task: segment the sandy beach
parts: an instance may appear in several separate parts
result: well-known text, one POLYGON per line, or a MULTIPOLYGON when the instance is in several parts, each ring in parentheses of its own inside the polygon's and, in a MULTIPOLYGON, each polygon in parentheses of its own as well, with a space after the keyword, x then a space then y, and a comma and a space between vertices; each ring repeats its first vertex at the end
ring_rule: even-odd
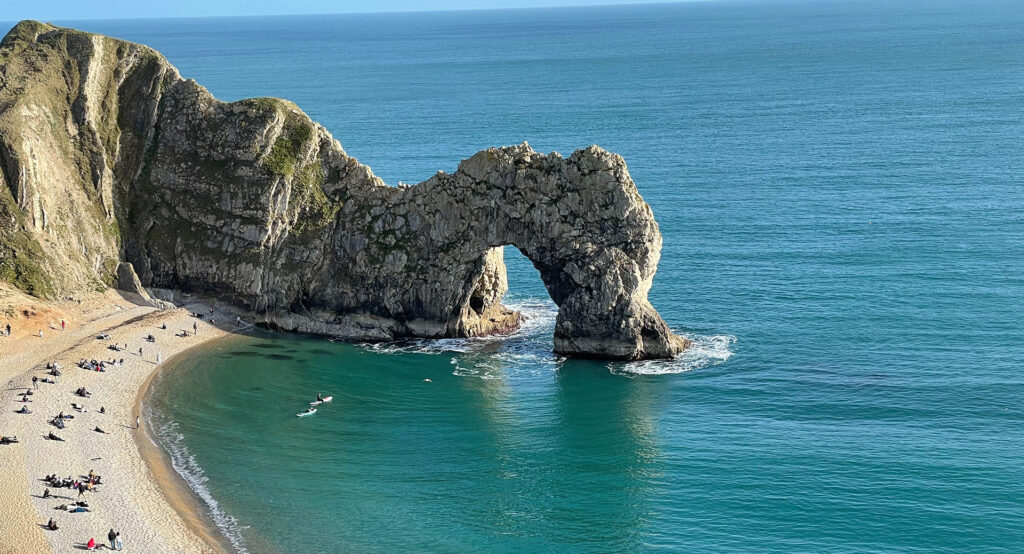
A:
MULTIPOLYGON (((0 446, 0 545, 1 553, 67 552, 84 548, 91 537, 105 545, 109 529, 119 530, 126 552, 224 552, 222 538, 206 523, 186 488, 170 466, 165 454, 149 440, 143 420, 141 430, 135 427, 144 390, 159 368, 178 353, 226 335, 232 328, 211 326, 207 306, 200 304, 167 310, 131 303, 112 291, 86 299, 48 305, 4 289, 0 301, 6 309, 0 328, 12 321, 12 336, 0 338, 0 378, 4 384, 0 393, 0 436, 17 436, 21 442, 0 446), (44 499, 45 475, 85 480, 91 470, 102 477, 94 492, 86 491, 80 499, 77 490, 50 487, 50 497, 44 499), (125 360, 102 373, 76 367, 79 360, 125 360), (62 370, 55 384, 43 383, 48 362, 57 362, 62 370), (22 393, 33 388, 33 376, 39 380, 27 404, 30 414, 17 413, 22 393), (82 500, 88 503, 88 512, 72 513, 57 508, 82 500), (49 423, 60 412, 73 416, 62 430, 49 423), (44 529, 51 517, 58 523, 58 531, 44 529), (81 386, 91 393, 86 399, 74 394, 81 386), (108 347, 115 343, 128 346, 118 352, 108 347), (63 442, 45 438, 52 430, 63 442), (204 319, 190 316, 192 311, 207 315, 204 319), (72 402, 84 407, 84 412, 73 409, 72 402), (188 337, 175 336, 188 329, 188 337), (152 333, 155 343, 144 340, 152 333)), ((225 322, 234 317, 216 313, 225 322)))

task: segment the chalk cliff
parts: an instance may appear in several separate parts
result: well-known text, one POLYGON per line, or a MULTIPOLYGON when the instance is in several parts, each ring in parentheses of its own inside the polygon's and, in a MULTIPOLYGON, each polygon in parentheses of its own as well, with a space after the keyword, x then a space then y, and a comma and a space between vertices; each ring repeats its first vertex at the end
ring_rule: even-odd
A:
POLYGON ((565 156, 535 153, 527 144, 481 151, 462 162, 454 173, 440 172, 417 186, 389 187, 345 151, 337 140, 290 102, 269 97, 223 103, 194 81, 185 79, 159 54, 146 46, 25 20, 8 32, 0 47, 0 278, 36 295, 51 296, 123 284, 212 295, 251 313, 255 319, 286 329, 363 339, 475 336, 514 330, 521 316, 500 304, 507 287, 502 246, 514 245, 534 263, 559 310, 554 339, 556 351, 567 354, 623 359, 673 357, 687 342, 673 333, 646 299, 659 259, 662 238, 650 208, 641 198, 621 157, 593 146, 565 156))

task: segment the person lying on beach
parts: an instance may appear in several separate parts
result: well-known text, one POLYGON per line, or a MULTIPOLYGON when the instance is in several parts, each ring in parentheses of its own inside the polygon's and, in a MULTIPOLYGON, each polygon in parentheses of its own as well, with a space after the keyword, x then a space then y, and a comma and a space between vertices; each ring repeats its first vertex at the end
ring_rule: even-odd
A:
POLYGON ((57 436, 51 431, 47 436, 46 438, 50 440, 61 441, 59 442, 64 442, 64 440, 57 436))
POLYGON ((54 519, 51 518, 48 523, 46 527, 48 530, 55 531, 59 529, 59 528, 54 519))
POLYGON ((108 340, 111 338, 109 334, 103 333, 99 335, 98 335, 97 339, 100 340, 108 340))
POLYGON ((20 442, 17 436, 0 436, 0 444, 4 445, 17 443, 20 442))

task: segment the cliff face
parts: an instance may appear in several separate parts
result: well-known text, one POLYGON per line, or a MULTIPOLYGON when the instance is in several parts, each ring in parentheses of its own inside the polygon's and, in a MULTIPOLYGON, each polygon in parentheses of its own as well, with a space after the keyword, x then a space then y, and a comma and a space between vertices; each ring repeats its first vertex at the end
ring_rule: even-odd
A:
POLYGON ((343 150, 340 144, 289 101, 267 98, 221 103, 194 81, 184 80, 162 56, 145 46, 25 20, 0 42, 0 264, 0 278, 40 296, 114 285, 120 261, 132 263, 143 285, 209 294, 251 312, 255 318, 288 329, 358 338, 473 336, 515 329, 520 317, 500 304, 507 287, 501 247, 513 244, 534 263, 559 311, 555 333, 555 350, 568 354, 630 359, 674 356, 686 346, 667 326, 647 300, 662 241, 650 207, 641 199, 621 157, 593 146, 568 156, 538 154, 526 145, 485 150, 462 162, 453 174, 440 172, 417 186, 389 187, 343 150))

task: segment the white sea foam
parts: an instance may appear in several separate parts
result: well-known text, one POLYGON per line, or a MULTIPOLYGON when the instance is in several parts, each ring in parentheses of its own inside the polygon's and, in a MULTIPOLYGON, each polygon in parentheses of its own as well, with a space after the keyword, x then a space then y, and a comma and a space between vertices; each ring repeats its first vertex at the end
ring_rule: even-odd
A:
POLYGON ((628 376, 674 374, 701 369, 723 363, 733 355, 732 347, 738 339, 731 335, 698 335, 686 333, 678 333, 692 341, 692 345, 676 358, 669 360, 650 360, 622 363, 609 363, 609 369, 614 373, 628 376))
POLYGON ((196 460, 184 444, 184 437, 178 430, 177 422, 160 422, 155 420, 150 412, 147 417, 148 421, 153 421, 155 425, 154 431, 158 438, 161 445, 169 454, 173 469, 180 475, 199 498, 206 504, 211 518, 216 525, 238 553, 247 553, 241 538, 241 531, 244 527, 239 524, 237 519, 225 512, 206 486, 208 479, 196 460))
POLYGON ((558 309, 552 301, 529 298, 518 302, 511 302, 505 305, 511 309, 518 311, 525 317, 519 329, 508 335, 499 335, 483 337, 436 339, 417 339, 372 343, 361 343, 357 346, 376 353, 389 354, 411 353, 426 354, 477 353, 501 345, 502 349, 522 350, 536 347, 535 341, 546 339, 550 344, 550 336, 553 331, 558 309))
MULTIPOLYGON (((566 359, 552 353, 552 338, 558 307, 549 299, 525 298, 509 302, 507 306, 523 314, 524 321, 520 328, 510 335, 458 339, 421 339, 376 343, 365 343, 359 345, 370 351, 383 354, 411 353, 440 355, 458 354, 450 359, 454 376, 499 379, 509 370, 543 372, 557 369, 566 359)), ((610 363, 608 367, 614 373, 628 376, 682 373, 721 364, 732 356, 731 346, 738 340, 732 335, 700 335, 676 331, 693 342, 692 346, 673 360, 653 360, 627 363, 619 362, 610 363)))

